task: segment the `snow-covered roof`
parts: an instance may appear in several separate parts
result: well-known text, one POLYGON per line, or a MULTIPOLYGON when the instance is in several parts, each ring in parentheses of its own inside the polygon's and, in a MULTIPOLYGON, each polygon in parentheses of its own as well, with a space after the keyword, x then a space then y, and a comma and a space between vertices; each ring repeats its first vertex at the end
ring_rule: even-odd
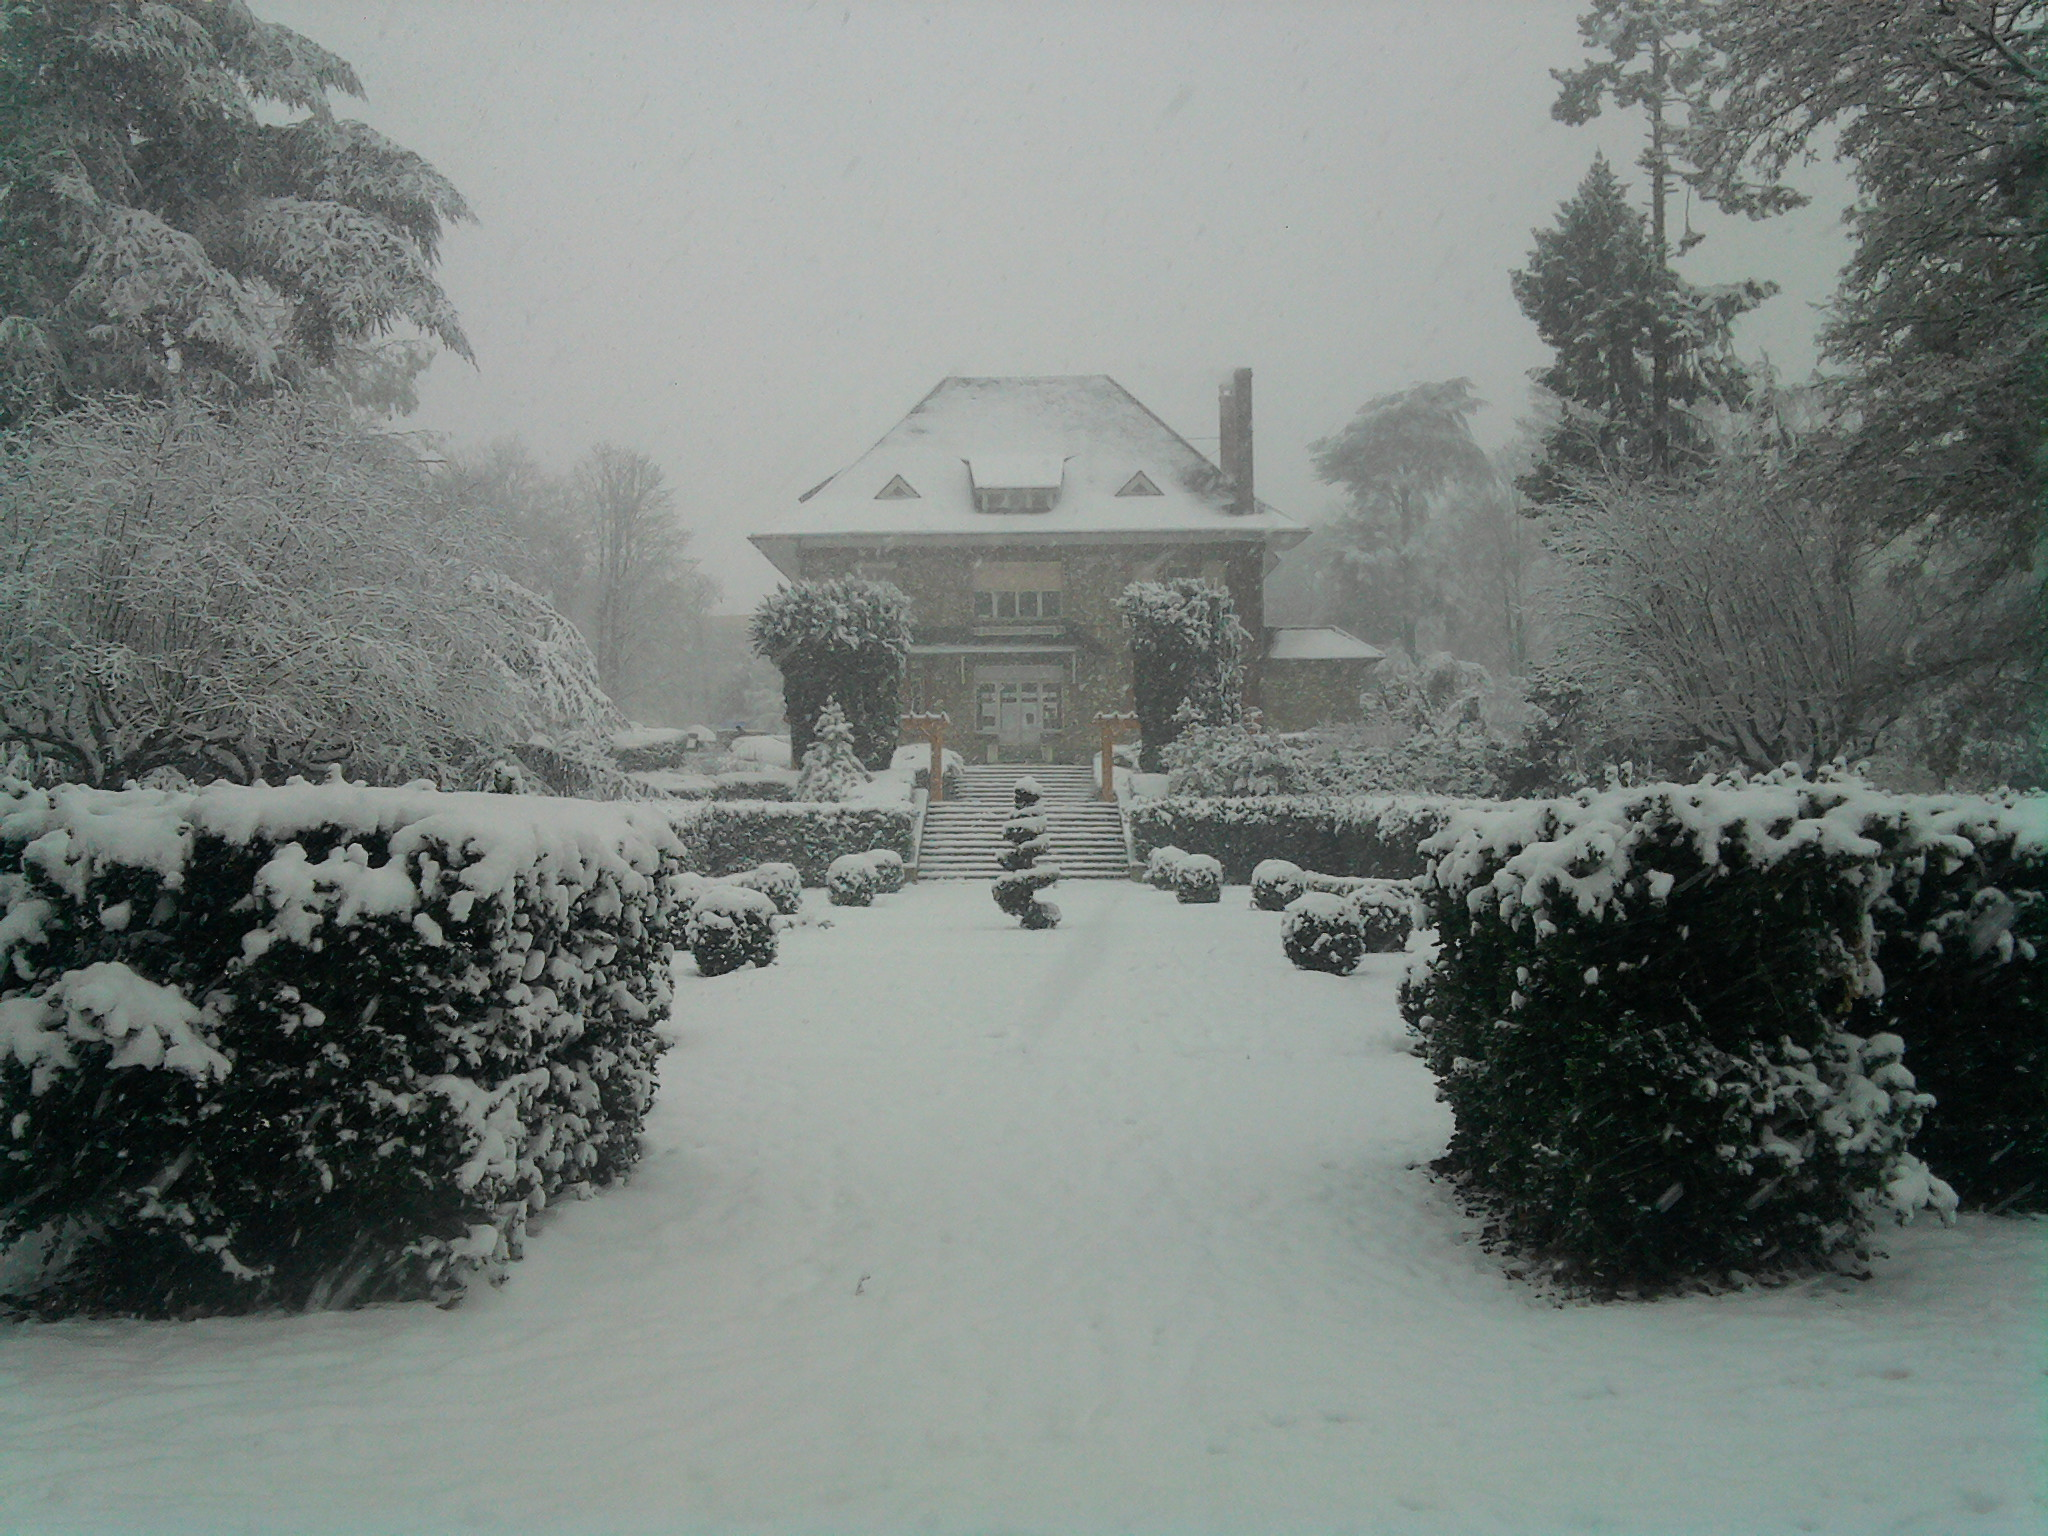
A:
POLYGON ((977 489, 1058 489, 1062 483, 1066 455, 1051 453, 977 453, 968 456, 967 461, 972 482, 977 489))
POLYGON ((1252 513, 1232 514, 1229 490, 1215 464, 1106 375, 944 379, 867 453, 811 491, 752 542, 783 570, 793 575, 799 543, 1075 543, 1145 538, 1165 541, 1244 540, 1284 550, 1307 536, 1306 528, 1261 502, 1252 513), (977 510, 975 486, 985 489, 1061 489, 1051 509, 1026 516, 977 510), (1160 490, 1160 495, 1117 495, 1140 470, 1160 490), (876 499, 898 475, 916 494, 876 499))
POLYGON ((1271 630, 1268 659, 1282 661, 1379 660, 1384 658, 1384 652, 1340 628, 1325 627, 1278 627, 1271 630))

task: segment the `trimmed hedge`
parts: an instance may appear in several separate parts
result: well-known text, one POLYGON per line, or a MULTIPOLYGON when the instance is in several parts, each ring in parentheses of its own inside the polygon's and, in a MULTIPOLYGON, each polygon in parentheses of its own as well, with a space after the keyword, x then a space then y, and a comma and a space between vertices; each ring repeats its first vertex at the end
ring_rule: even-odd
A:
POLYGON ((1175 889, 1176 872, 1180 864, 1189 856, 1187 851, 1176 846, 1169 845, 1152 848, 1146 855, 1144 861, 1144 880, 1151 888, 1167 891, 1175 889))
POLYGON ((1861 1002, 1862 1026, 1890 1028, 1905 1038, 1909 1064, 1919 1085, 1936 1099, 1914 1140, 1914 1150, 1972 1206, 2025 1211, 2048 1210, 2048 874, 2048 799, 1905 796, 1889 799, 1866 829, 1884 847, 1893 878, 1873 907, 1877 961, 1886 982, 1882 996, 1861 1002))
POLYGON ((1448 1152, 1437 1165, 1490 1220, 1493 1237, 1593 1289, 1652 1287, 1851 1263, 1866 1257, 1875 1221, 1932 1206, 1947 1214, 1956 1198, 1905 1146, 1931 1101, 1901 1064, 1898 1036, 1849 1032, 1851 1008, 1878 990, 1867 910, 1886 882, 1882 846, 1866 834, 1872 796, 1797 781, 1634 788, 1465 813, 1427 845, 1434 862, 1421 890, 1440 948, 1403 989, 1403 1006, 1456 1120, 1448 1152))
POLYGON ((20 1303, 38 1311, 178 1315, 453 1295, 518 1256, 528 1217, 553 1200, 620 1180, 639 1156, 638 1134, 654 1093, 685 879, 673 830, 656 807, 333 784, 164 792, 14 791, 0 808, 0 1245, 39 1247, 20 1303))
POLYGON ((1137 855, 1142 860, 1155 848, 1171 846, 1217 858, 1228 883, 1246 883, 1260 862, 1277 859, 1329 874, 1400 879, 1420 875, 1427 865, 1419 845, 1442 828, 1458 809, 1487 803, 1411 796, 1389 797, 1272 796, 1216 799, 1179 796, 1127 804, 1137 855))
POLYGON ((824 885, 830 863, 844 854, 886 849, 908 860, 916 814, 909 805, 858 806, 833 803, 752 803, 664 806, 675 826, 686 866, 720 878, 766 863, 777 862, 795 866, 807 887, 824 885))
POLYGON ((1277 859, 1265 859, 1254 867, 1250 876, 1250 904, 1257 910, 1282 911, 1307 890, 1304 871, 1293 862, 1277 859))

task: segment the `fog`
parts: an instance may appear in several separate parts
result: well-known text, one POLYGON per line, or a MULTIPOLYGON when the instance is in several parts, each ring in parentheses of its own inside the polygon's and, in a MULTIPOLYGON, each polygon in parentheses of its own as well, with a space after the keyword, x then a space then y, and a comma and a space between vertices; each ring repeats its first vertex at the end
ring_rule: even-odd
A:
MULTIPOLYGON (((1640 120, 1612 112, 1583 129, 1552 122, 1550 69, 1580 62, 1575 0, 1349 5, 679 5, 273 4, 261 8, 354 64, 369 100, 338 105, 428 158, 461 188, 478 216, 446 239, 443 280, 475 344, 476 367, 444 354, 430 369, 413 424, 467 447, 515 433, 560 467, 602 439, 646 451, 665 469, 728 611, 746 608, 777 579, 744 535, 865 449, 945 374, 1109 373, 1204 449, 1214 445, 1217 381, 1233 365, 1257 370, 1260 496, 1309 520, 1335 500, 1311 472, 1307 447, 1372 396, 1423 379, 1471 376, 1488 405, 1477 432, 1490 445, 1509 435, 1544 352, 1506 280, 1600 149, 1625 168, 1640 150, 1640 120)), ((1709 239, 1680 264, 1696 283, 1762 276, 1783 290, 1737 330, 1738 347, 1796 380, 1812 369, 1815 322, 1846 251, 1837 219, 1849 192, 1836 166, 1811 172, 1812 207, 1758 226, 1688 209, 1709 239)))

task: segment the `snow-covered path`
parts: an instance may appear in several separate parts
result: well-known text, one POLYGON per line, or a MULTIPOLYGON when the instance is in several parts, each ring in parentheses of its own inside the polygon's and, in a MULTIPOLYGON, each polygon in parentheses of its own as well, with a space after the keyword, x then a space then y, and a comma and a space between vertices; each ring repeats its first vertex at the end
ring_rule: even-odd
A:
POLYGON ((506 1287, 445 1313, 425 1306, 176 1325, 72 1324, 0 1331, 0 1532, 878 1531, 2017 1532, 2043 1528, 2041 1271, 2048 1223, 1981 1221, 1897 1234, 1877 1279, 1645 1306, 1555 1307, 1504 1277, 1422 1169, 1449 1129, 1393 1008, 1399 960, 1380 956, 1350 980, 1294 972, 1279 955, 1276 916, 1247 910, 1242 888, 1193 909, 1136 885, 1068 883, 1055 892, 1067 922, 1051 934, 1017 930, 974 884, 927 885, 786 935, 782 964, 707 982, 687 971, 647 1161, 630 1187, 556 1213, 506 1287))

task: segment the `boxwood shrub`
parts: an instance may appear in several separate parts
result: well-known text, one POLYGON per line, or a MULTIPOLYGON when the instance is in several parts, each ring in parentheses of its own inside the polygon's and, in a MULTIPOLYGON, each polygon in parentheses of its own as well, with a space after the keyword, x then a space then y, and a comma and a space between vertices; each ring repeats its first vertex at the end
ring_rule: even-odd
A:
POLYGON ((717 977, 751 964, 760 968, 773 964, 777 958, 776 905, 766 893, 736 882, 716 883, 701 891, 692 904, 686 928, 688 946, 701 976, 717 977))
POLYGON ((1215 858, 1202 854, 1191 854, 1177 861, 1173 870, 1173 886, 1177 901, 1183 904, 1208 904, 1220 901, 1223 873, 1222 865, 1215 858))
POLYGON ((1176 846, 1168 845, 1152 848, 1144 858, 1144 877, 1147 884, 1155 889, 1170 891, 1174 889, 1177 868, 1188 856, 1186 851, 1176 846))
POLYGON ((1420 797, 1269 796, 1234 798, 1173 797, 1129 803, 1128 810, 1137 855, 1142 861, 1153 849, 1169 845, 1218 858, 1228 883, 1245 883, 1262 860, 1285 860, 1301 868, 1336 875, 1408 878, 1422 873, 1426 862, 1419 848, 1423 840, 1440 830, 1459 807, 1485 803, 1420 797))
POLYGON ((661 1051, 682 878, 676 838, 655 807, 334 785, 160 791, 14 790, 0 804, 0 1247, 10 1247, 18 1304, 39 1311, 171 1315, 452 1295, 518 1256, 529 1216, 554 1200, 617 1181, 633 1165, 661 1051))
POLYGON ((793 864, 772 862, 759 865, 730 877, 728 883, 758 892, 769 898, 777 912, 787 917, 801 913, 803 885, 800 873, 793 864))
POLYGON ((1282 925, 1283 952, 1295 967, 1345 976, 1354 973, 1366 950, 1359 910, 1354 904, 1341 897, 1321 892, 1306 892, 1285 907, 1282 925))
POLYGON ((1902 1064, 1899 1036, 1851 1032, 1851 1010, 1879 988, 1867 911, 1886 881, 1882 846, 1865 832, 1869 807, 1846 790, 1797 782, 1659 785, 1463 813, 1427 845, 1434 861, 1421 889, 1439 948, 1403 989, 1403 1006, 1455 1118, 1450 1147, 1438 1166, 1488 1218, 1496 1241, 1551 1262, 1562 1277, 1593 1288, 1658 1287, 1859 1262, 1877 1221, 1956 1202, 1906 1146, 1931 1101, 1902 1064))
POLYGON ((1304 871, 1295 863, 1279 859, 1264 859, 1253 868, 1250 878, 1250 897, 1253 908, 1269 911, 1282 911, 1307 890, 1304 871))

